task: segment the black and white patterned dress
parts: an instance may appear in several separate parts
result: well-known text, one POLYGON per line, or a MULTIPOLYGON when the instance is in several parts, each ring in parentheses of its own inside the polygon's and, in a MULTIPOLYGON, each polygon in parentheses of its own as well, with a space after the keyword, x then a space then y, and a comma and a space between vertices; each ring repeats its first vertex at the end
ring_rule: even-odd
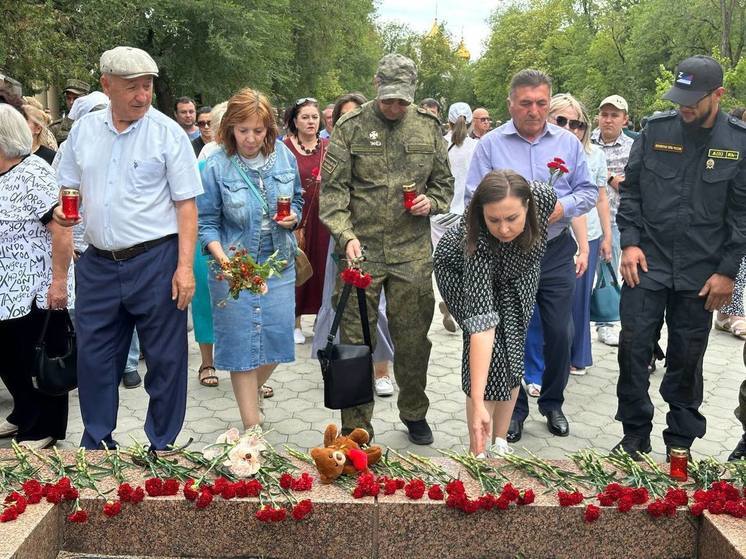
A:
POLYGON ((524 350, 527 328, 533 311, 539 279, 541 261, 547 245, 547 220, 554 208, 557 198, 552 187, 544 183, 535 182, 532 186, 541 236, 539 242, 526 252, 513 242, 503 243, 494 238, 484 226, 479 236, 476 252, 471 257, 465 254, 466 229, 465 219, 457 226, 446 231, 436 249, 433 264, 438 287, 449 310, 463 331, 462 390, 469 396, 471 387, 469 360, 470 335, 496 327, 496 332, 485 392, 485 400, 505 401, 510 399, 510 391, 519 385, 524 371, 524 350))

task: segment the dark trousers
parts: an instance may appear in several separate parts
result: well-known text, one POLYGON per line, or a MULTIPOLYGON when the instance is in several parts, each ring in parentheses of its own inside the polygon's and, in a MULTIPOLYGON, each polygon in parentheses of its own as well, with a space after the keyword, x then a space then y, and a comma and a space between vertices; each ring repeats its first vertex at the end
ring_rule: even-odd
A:
POLYGON ((185 414, 187 378, 187 312, 178 310, 171 296, 171 284, 177 261, 178 241, 174 238, 126 261, 115 262, 98 255, 91 246, 76 263, 77 293, 75 318, 78 344, 78 371, 80 406, 84 429, 81 445, 89 449, 100 448, 102 443, 110 444, 117 421, 119 380, 125 365, 134 329, 136 325, 147 368, 143 385, 150 398, 144 430, 154 449, 164 449, 174 442, 182 426, 185 414))
POLYGON ((702 365, 712 321, 711 313, 704 308, 705 299, 698 297, 696 291, 677 291, 665 288, 653 290, 640 287, 630 288, 625 285, 622 289, 620 306, 621 330, 618 354, 620 373, 617 385, 618 409, 615 418, 623 423, 624 433, 646 436, 651 432, 654 407, 648 394, 650 373, 648 369, 664 312, 668 329, 667 368, 660 385, 660 394, 670 407, 666 417, 667 427, 663 432, 664 442, 670 446, 690 447, 695 437, 703 437, 706 430, 706 420, 698 410, 703 400, 703 380, 702 365))
MULTIPOLYGON (((569 232, 565 232, 549 242, 542 263, 537 298, 537 304, 540 312, 544 341, 543 351, 545 366, 542 382, 541 394, 538 400, 538 405, 541 412, 561 410, 564 400, 564 390, 569 379, 570 351, 574 331, 572 319, 572 304, 576 280, 573 256, 578 248, 569 232)), ((528 416, 529 411, 528 400, 525 390, 521 387, 512 418, 523 422, 528 416)))
MULTIPOLYGON (((56 396, 45 395, 34 388, 31 379, 34 347, 42 331, 46 310, 37 309, 34 305, 30 314, 20 318, 0 321, 0 353, 3 357, 0 373, 0 377, 13 398, 13 410, 6 420, 19 427, 15 438, 19 441, 42 439, 48 437, 59 440, 65 439, 68 417, 68 395, 56 396)), ((47 331, 52 332, 63 326, 64 315, 53 311, 47 331)), ((51 336, 47 338, 49 356, 59 354, 62 348, 57 347, 57 341, 51 336)))

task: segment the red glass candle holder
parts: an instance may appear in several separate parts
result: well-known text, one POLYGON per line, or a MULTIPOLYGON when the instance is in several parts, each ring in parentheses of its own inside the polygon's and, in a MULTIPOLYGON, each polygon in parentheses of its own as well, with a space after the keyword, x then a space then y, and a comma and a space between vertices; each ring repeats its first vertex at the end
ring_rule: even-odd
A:
POLYGON ((688 463, 689 453, 687 448, 671 448, 669 452, 670 464, 670 477, 678 481, 686 481, 688 478, 688 463))
POLYGON ((404 202, 405 209, 409 210, 413 207, 415 199, 417 195, 416 190, 416 186, 415 182, 410 184, 406 184, 402 186, 404 202))
POLYGON ((291 196, 277 196, 276 221, 281 221, 286 218, 290 216, 291 204, 291 196))
POLYGON ((74 189, 63 189, 61 193, 62 210, 66 219, 80 219, 79 210, 79 206, 80 194, 78 190, 74 189))

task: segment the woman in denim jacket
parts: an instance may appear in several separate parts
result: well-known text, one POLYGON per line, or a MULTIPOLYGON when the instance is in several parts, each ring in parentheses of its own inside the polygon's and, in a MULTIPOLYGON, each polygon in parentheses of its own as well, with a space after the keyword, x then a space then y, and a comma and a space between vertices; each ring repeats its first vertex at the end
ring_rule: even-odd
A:
POLYGON ((257 391, 268 379, 278 363, 294 361, 294 292, 296 244, 292 230, 296 227, 303 203, 300 180, 295 158, 285 145, 277 139, 272 108, 265 96, 255 90, 244 89, 231 98, 218 131, 219 150, 210 156, 201 172, 205 193, 198 198, 200 243, 218 264, 227 261, 232 248, 244 248, 261 263, 277 250, 279 258, 289 262, 280 277, 274 276, 268 280, 268 292, 262 296, 243 291, 237 300, 229 299, 227 282, 217 280, 213 272, 209 279, 215 337, 215 367, 231 371, 231 381, 245 429, 262 422, 257 391), (290 216, 276 222, 277 196, 292 196, 290 216))

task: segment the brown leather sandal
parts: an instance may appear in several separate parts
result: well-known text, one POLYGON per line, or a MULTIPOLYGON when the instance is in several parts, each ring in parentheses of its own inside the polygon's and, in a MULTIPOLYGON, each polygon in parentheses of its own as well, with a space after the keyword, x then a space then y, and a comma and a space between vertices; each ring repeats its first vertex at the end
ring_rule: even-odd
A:
POLYGON ((219 377, 215 374, 216 370, 214 366, 205 366, 203 365, 199 367, 198 373, 199 377, 199 381, 202 386, 211 387, 217 387, 219 384, 219 377), (208 371, 208 373, 210 369, 213 374, 207 374, 203 376, 203 372, 208 371))

